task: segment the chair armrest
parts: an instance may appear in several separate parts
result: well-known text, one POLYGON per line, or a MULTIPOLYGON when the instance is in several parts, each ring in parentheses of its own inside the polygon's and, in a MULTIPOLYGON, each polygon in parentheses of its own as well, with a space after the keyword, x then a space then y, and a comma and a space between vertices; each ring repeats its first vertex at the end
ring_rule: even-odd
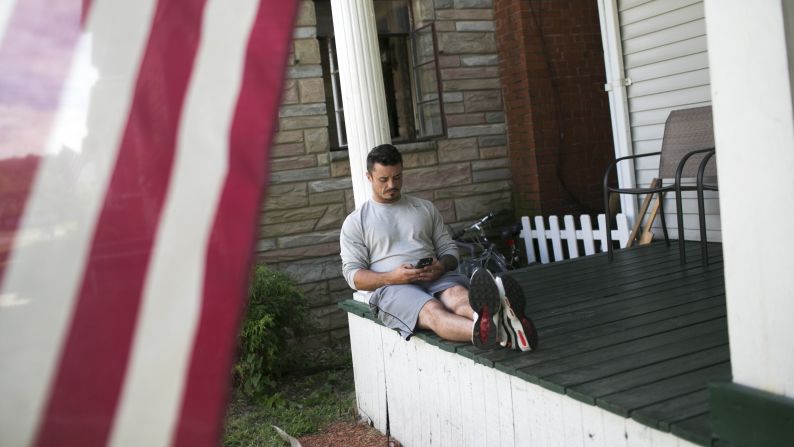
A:
POLYGON ((697 179, 697 185, 699 189, 703 189, 703 185, 705 170, 706 166, 711 158, 717 153, 714 149, 713 151, 707 154, 701 161, 698 168, 697 179))
POLYGON ((630 159, 634 159, 644 157, 660 155, 662 153, 660 152, 655 152, 644 154, 633 155, 621 157, 613 161, 607 168, 604 175, 603 179, 603 183, 604 191, 606 192, 608 188, 608 180, 610 172, 615 168, 619 162, 630 159))
POLYGON ((663 185, 660 178, 660 182, 658 187, 630 188, 623 188, 609 187, 607 191, 614 192, 621 194, 630 194, 634 195, 651 194, 662 192, 674 191, 675 189, 674 184, 672 183, 668 185, 663 185))
MULTIPOLYGON (((683 170, 688 160, 694 155, 702 153, 713 153, 704 158, 710 158, 713 154, 715 152, 715 148, 706 148, 708 149, 703 149, 692 151, 686 154, 680 161, 676 170, 675 181, 675 187, 678 195, 681 192, 680 187, 681 177, 683 173, 683 170)), ((701 163, 699 167, 705 169, 705 165, 701 163)))

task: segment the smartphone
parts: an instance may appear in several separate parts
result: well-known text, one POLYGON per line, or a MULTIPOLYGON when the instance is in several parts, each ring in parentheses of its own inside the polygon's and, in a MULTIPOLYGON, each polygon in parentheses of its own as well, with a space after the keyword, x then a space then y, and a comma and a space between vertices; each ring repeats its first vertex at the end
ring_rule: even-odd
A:
POLYGON ((425 258, 423 258, 418 261, 415 266, 415 268, 420 269, 418 268, 423 268, 432 264, 433 263, 433 259, 429 257, 425 258))

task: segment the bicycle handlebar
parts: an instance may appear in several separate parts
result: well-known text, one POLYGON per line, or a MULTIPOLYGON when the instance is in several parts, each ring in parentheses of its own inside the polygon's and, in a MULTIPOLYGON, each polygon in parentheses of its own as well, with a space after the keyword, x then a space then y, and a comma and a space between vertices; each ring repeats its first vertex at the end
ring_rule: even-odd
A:
POLYGON ((483 225, 497 216, 506 213, 507 210, 502 210, 495 212, 490 212, 485 216, 476 222, 456 232, 452 235, 452 239, 455 240, 460 239, 461 236, 467 232, 473 229, 480 230, 482 225, 483 225))

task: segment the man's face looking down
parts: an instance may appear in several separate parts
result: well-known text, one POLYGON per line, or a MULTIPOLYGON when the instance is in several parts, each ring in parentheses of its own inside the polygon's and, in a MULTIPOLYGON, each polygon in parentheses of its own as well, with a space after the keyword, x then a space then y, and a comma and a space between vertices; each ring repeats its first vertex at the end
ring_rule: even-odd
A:
POLYGON ((367 173, 367 177, 372 184, 373 194, 373 198, 376 202, 383 203, 392 203, 398 201, 401 196, 400 192, 402 185, 402 164, 386 166, 379 163, 375 163, 371 171, 367 173))

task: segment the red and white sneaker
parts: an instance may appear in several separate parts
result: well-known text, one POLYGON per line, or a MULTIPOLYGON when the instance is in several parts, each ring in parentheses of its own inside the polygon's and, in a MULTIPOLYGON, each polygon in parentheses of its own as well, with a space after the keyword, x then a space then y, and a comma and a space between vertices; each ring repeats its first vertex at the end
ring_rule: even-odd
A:
POLYGON ((482 268, 475 271, 471 278, 469 292, 469 301, 476 314, 472 332, 472 343, 476 346, 482 348, 490 348, 496 345, 499 340, 498 335, 501 323, 500 315, 501 303, 499 290, 495 280, 488 270, 482 268))
POLYGON ((532 321, 525 313, 526 300, 520 286, 514 278, 504 275, 495 279, 500 293, 502 329, 505 338, 501 345, 515 350, 532 351, 536 349, 538 344, 538 338, 537 331, 532 321))

